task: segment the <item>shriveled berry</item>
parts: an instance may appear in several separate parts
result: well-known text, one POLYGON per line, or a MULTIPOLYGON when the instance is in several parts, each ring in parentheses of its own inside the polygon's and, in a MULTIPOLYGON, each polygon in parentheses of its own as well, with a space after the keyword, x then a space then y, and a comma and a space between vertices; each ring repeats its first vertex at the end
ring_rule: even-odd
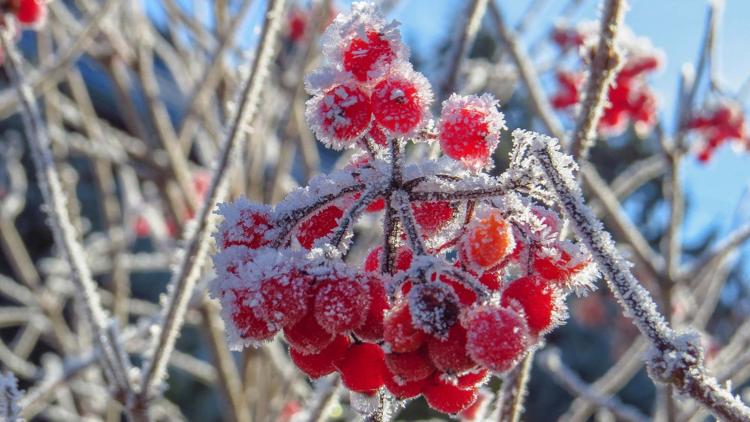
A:
POLYGON ((353 85, 339 85, 330 89, 324 94, 315 96, 307 102, 306 117, 311 128, 322 142, 334 148, 338 149, 352 145, 354 141, 365 133, 369 127, 372 116, 372 109, 370 100, 364 91, 353 85))
POLYGON ((476 363, 470 358, 466 349, 467 335, 466 331, 460 324, 456 324, 449 330, 447 338, 441 339, 433 337, 429 339, 427 346, 430 358, 433 364, 441 371, 454 374, 462 373, 476 367, 476 363))
POLYGON ((490 94, 485 94, 480 97, 474 95, 470 96, 461 96, 454 94, 444 102, 438 129, 441 148, 446 155, 462 163, 469 169, 478 170, 488 165, 492 154, 498 144, 500 131, 506 127, 503 115, 497 109, 497 102, 490 94))
POLYGON ((351 391, 367 393, 375 391, 384 385, 384 376, 385 370, 384 353, 380 346, 372 343, 359 343, 351 346, 340 360, 335 365, 341 376, 343 384, 351 391))
POLYGON ((474 222, 469 226, 467 234, 464 240, 464 248, 469 264, 484 269, 488 269, 499 263, 511 253, 515 245, 513 234, 511 226, 503 217, 499 210, 493 209, 484 217, 474 222))
POLYGON ((435 234, 441 229, 445 227, 453 218, 455 214, 454 207, 448 201, 434 201, 430 202, 426 201, 424 202, 416 202, 412 203, 412 209, 415 221, 419 227, 423 236, 431 236, 435 234))
POLYGON ((457 322, 460 309, 459 299, 452 288, 442 283, 420 283, 413 286, 408 295, 409 310, 411 314, 415 326, 427 333, 437 337, 446 337, 450 328, 457 322))
POLYGON ((423 394, 429 406, 434 409, 447 414, 457 414, 472 405, 477 397, 477 389, 461 389, 454 385, 444 380, 437 374, 431 378, 431 382, 424 389, 423 394))
POLYGON ((389 41, 381 33, 371 30, 366 32, 364 37, 357 36, 351 40, 350 44, 343 52, 343 66, 345 70, 351 72, 359 82, 364 82, 371 79, 371 74, 379 67, 385 66, 391 63, 396 56, 394 48, 389 41))
POLYGON ((385 362, 390 371, 405 381, 412 381, 424 379, 430 376, 435 370, 427 354, 426 348, 422 347, 416 351, 404 353, 389 353, 385 355, 385 362))
POLYGON ((402 353, 411 352, 419 349, 428 336, 422 331, 415 327, 409 308, 406 303, 400 303, 388 312, 384 320, 384 339, 389 346, 391 352, 402 353))
POLYGON ((310 250, 313 246, 315 241, 331 234, 338 226, 338 219, 342 217, 344 213, 343 209, 335 205, 329 205, 316 213, 305 221, 301 223, 297 232, 296 237, 302 247, 310 250))
POLYGON ((313 312, 308 312, 298 323, 290 327, 284 328, 284 336, 289 345, 304 354, 310 354, 319 353, 333 341, 335 336, 320 326, 315 317, 313 312))
POLYGON ((314 302, 314 311, 317 322, 326 330, 336 334, 345 332, 361 326, 365 321, 369 304, 367 285, 351 277, 338 276, 321 281, 316 287, 317 291, 314 302))
POLYGON ((553 323, 555 308, 555 297, 553 289, 546 283, 538 277, 532 276, 526 276, 518 279, 510 283, 503 292, 502 297, 501 304, 506 307, 519 306, 522 308, 530 333, 536 335, 549 329, 553 323))
POLYGON ((390 393, 397 399, 404 400, 416 397, 422 392, 430 380, 430 377, 414 381, 407 381, 394 374, 386 368, 384 379, 385 386, 390 393))
POLYGON ((338 335, 332 343, 318 353, 312 354, 304 354, 293 348, 290 348, 289 352, 292 360, 299 369, 311 378, 315 379, 329 374, 335 371, 334 363, 339 361, 345 354, 352 343, 348 336, 338 335))
POLYGON ((385 288, 384 281, 381 277, 375 274, 368 274, 363 276, 366 278, 369 296, 369 305, 366 318, 364 324, 354 330, 355 335, 359 338, 365 340, 375 342, 382 340, 384 328, 384 319, 386 311, 389 309, 389 305, 385 288))
POLYGON ((410 71, 404 74, 392 73, 374 87, 371 99, 373 112, 375 119, 380 126, 393 134, 406 135, 425 123, 429 114, 429 105, 432 100, 432 94, 423 75, 410 71))
POLYGON ((524 320, 514 311, 504 308, 489 306, 483 306, 471 310, 463 325, 467 328, 467 351, 473 360, 494 372, 505 372, 514 366, 527 350, 528 340, 528 329, 524 320))

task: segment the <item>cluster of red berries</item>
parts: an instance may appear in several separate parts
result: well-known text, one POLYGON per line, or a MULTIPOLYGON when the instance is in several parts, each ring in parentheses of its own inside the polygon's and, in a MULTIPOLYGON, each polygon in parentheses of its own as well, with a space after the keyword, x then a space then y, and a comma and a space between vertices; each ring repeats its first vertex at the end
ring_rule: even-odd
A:
POLYGON ((10 0, 5 2, 1 7, 4 12, 12 14, 22 27, 36 27, 42 24, 46 18, 47 11, 46 0, 10 0))
MULTIPOLYGON (((652 49, 647 41, 634 37, 627 29, 620 37, 621 43, 625 48, 625 61, 608 92, 608 104, 604 110, 598 129, 601 134, 612 136, 622 133, 632 121, 637 133, 645 135, 656 123, 657 104, 655 95, 645 82, 646 76, 660 67, 663 60, 659 51, 652 49)), ((584 77, 583 73, 579 71, 557 70, 558 91, 551 98, 552 106, 557 109, 568 109, 579 103, 584 77)), ((565 51, 577 48, 588 54, 591 46, 597 35, 593 26, 585 24, 575 28, 560 26, 556 27, 552 35, 553 40, 561 50, 565 51)))
POLYGON ((274 207, 241 200, 219 206, 224 219, 216 234, 217 248, 212 296, 221 302, 229 340, 234 347, 256 346, 282 332, 292 360, 311 379, 337 372, 348 390, 369 396, 384 390, 400 401, 423 395, 430 407, 448 414, 469 414, 481 406, 480 387, 492 373, 502 373, 514 367, 566 314, 564 295, 589 283, 595 270, 589 255, 576 243, 560 240, 561 225, 556 213, 516 193, 500 194, 490 201, 453 198, 411 198, 409 194, 432 189, 448 192, 492 185, 494 179, 481 171, 489 166, 505 122, 492 96, 452 97, 444 102, 441 118, 433 128, 429 122, 430 87, 424 77, 411 69, 394 23, 386 23, 370 4, 354 3, 352 15, 339 15, 324 36, 328 65, 307 81, 313 97, 308 103, 307 116, 319 139, 333 148, 361 146, 367 154, 354 157, 342 170, 313 178, 307 187, 295 190, 274 207), (345 263, 343 259, 352 241, 353 222, 363 212, 384 212, 384 244, 371 249, 360 267, 345 263), (438 141, 448 159, 424 160, 408 166, 398 154, 398 139, 407 136, 416 141, 438 141))
POLYGON ((701 139, 697 154, 698 159, 702 162, 708 162, 717 148, 727 142, 732 141, 735 146, 744 149, 750 149, 750 141, 746 129, 744 114, 739 104, 726 100, 716 104, 708 110, 692 117, 687 124, 687 129, 697 132, 701 139))

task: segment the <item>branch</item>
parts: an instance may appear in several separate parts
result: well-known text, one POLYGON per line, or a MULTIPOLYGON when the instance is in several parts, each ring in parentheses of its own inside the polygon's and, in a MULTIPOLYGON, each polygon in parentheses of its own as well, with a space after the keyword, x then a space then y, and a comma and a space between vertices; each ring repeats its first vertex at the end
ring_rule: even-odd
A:
POLYGON ((236 153, 241 150, 246 136, 246 126, 252 119, 256 112, 281 21, 281 14, 284 8, 285 0, 270 0, 267 6, 263 28, 257 50, 258 52, 249 77, 243 89, 235 119, 223 145, 212 175, 211 184, 206 196, 206 200, 195 223, 195 229, 188 242, 179 264, 168 287, 169 296, 165 303, 160 330, 152 347, 151 359, 144 363, 142 388, 140 400, 144 405, 164 376, 168 359, 182 326, 187 304, 207 253, 209 244, 209 236, 215 225, 214 207, 225 197, 230 166, 236 153))
POLYGON ((498 393, 497 402, 497 407, 494 415, 498 422, 518 422, 524 409, 523 403, 527 392, 527 385, 529 378, 529 374, 534 353, 532 350, 526 356, 520 363, 504 376, 501 387, 498 393))
POLYGON ((617 36, 623 21, 626 4, 626 0, 605 0, 604 7, 600 24, 598 45, 592 61, 582 106, 570 143, 571 153, 579 161, 588 157, 589 149, 593 146, 598 125, 607 101, 608 90, 622 62, 622 56, 616 45, 617 36))

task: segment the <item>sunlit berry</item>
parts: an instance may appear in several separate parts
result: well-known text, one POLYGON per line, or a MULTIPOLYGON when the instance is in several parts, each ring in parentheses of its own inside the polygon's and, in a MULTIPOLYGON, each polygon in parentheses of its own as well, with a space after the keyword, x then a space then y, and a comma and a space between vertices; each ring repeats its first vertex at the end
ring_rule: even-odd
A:
POLYGON ((591 264, 591 257, 570 242, 566 241, 562 241, 557 243, 552 251, 548 251, 544 254, 539 253, 534 257, 532 266, 533 272, 546 280, 554 282, 561 286, 566 286, 572 283, 572 279, 578 274, 587 269, 591 264))
POLYGON ((481 306, 471 311, 464 322, 467 332, 467 351, 473 360, 494 372, 504 372, 512 368, 521 358, 527 350, 528 340, 528 329, 524 320, 515 312, 509 309, 491 306, 481 306))
POLYGON ((231 295, 231 320, 237 331, 240 338, 251 341, 258 342, 273 338, 280 328, 280 326, 271 324, 256 312, 260 306, 262 300, 259 294, 245 289, 232 289, 224 293, 226 295, 231 295))
POLYGON ((301 274, 297 271, 292 271, 286 274, 282 274, 262 281, 260 290, 263 298, 263 311, 267 316, 267 320, 271 321, 283 327, 293 325, 300 321, 307 313, 310 294, 310 278, 301 274))
POLYGON ((329 146, 338 149, 352 145, 355 140, 364 134, 369 127, 372 115, 372 108, 367 94, 358 87, 351 85, 339 85, 332 88, 323 94, 317 95, 307 102, 306 117, 311 128, 322 142, 329 146))
POLYGON ((470 389, 482 384, 488 380, 490 374, 488 369, 479 367, 464 373, 464 374, 458 376, 456 380, 456 386, 463 389, 470 389))
POLYGON ((464 251, 466 252, 468 263, 481 269, 487 269, 492 267, 499 263, 510 254, 515 246, 515 242, 511 225, 505 220, 500 211, 493 209, 485 216, 473 222, 468 228, 466 236, 464 240, 464 251))
POLYGON ((378 32, 370 30, 365 33, 363 37, 358 35, 353 38, 347 47, 343 50, 343 66, 345 70, 351 72, 359 82, 364 82, 370 80, 374 75, 377 68, 381 68, 390 64, 396 56, 396 52, 394 47, 388 39, 378 32))
POLYGON ((224 249, 234 246, 242 246, 251 249, 257 249, 270 243, 270 237, 267 237, 273 226, 270 207, 251 203, 247 199, 241 198, 234 202, 219 205, 219 211, 224 218, 217 231, 217 243, 224 249))
POLYGON ((303 354, 294 348, 290 348, 289 353, 292 360, 299 369, 311 378, 315 379, 332 373, 336 370, 334 364, 341 360, 352 343, 348 336, 339 335, 325 348, 319 352, 314 354, 303 354))
POLYGON ((462 163, 469 169, 478 170, 488 165, 492 154, 497 146, 501 130, 505 129, 505 123, 503 115, 497 109, 497 101, 490 94, 485 94, 480 97, 474 95, 470 96, 461 96, 454 94, 444 102, 440 121, 438 126, 440 145, 446 155, 462 163))
POLYGON ((424 236, 432 236, 452 221, 455 214, 454 206, 450 202, 444 201, 426 201, 422 202, 416 202, 412 203, 412 210, 415 222, 424 236))

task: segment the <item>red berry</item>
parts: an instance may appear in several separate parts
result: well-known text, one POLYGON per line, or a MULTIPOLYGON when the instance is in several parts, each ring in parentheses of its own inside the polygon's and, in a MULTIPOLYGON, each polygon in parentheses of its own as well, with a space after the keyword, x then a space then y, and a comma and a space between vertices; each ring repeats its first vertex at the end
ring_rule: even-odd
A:
POLYGON ((46 6, 44 0, 17 0, 15 13, 18 20, 22 25, 31 26, 40 23, 46 14, 46 6))
POLYGON ((489 371, 485 368, 478 368, 457 377, 456 386, 462 389, 470 389, 482 384, 489 378, 489 371))
POLYGON ((403 400, 415 397, 422 393, 423 390, 431 378, 427 378, 414 381, 406 381, 394 374, 386 368, 384 376, 384 380, 385 386, 388 390, 396 399, 403 400))
POLYGON ((289 345, 304 354, 310 354, 319 353, 333 341, 334 335, 326 330, 318 324, 313 312, 308 312, 298 323, 290 327, 284 328, 284 336, 289 345))
POLYGON ((359 343, 351 346, 342 358, 335 365, 339 372, 343 383, 351 391, 367 393, 375 391, 384 385, 384 373, 386 372, 384 360, 384 353, 380 346, 372 343, 359 343))
POLYGON ((479 278, 479 282, 485 286, 488 290, 493 291, 497 291, 501 288, 502 284, 502 275, 500 271, 491 272, 487 271, 482 274, 479 278))
POLYGON ((317 291, 314 302, 314 313, 319 324, 327 331, 338 334, 354 329, 362 325, 365 321, 369 304, 367 286, 354 278, 344 277, 335 277, 321 282, 316 287, 317 291))
POLYGON ((308 15, 304 10, 294 5, 289 11, 287 19, 287 35, 292 42, 297 42, 303 39, 305 35, 308 19, 308 15))
POLYGON ((446 155, 462 163, 467 167, 473 170, 478 170, 488 165, 492 154, 498 143, 501 130, 505 128, 504 116, 497 110, 497 101, 488 94, 480 96, 461 96, 454 94, 444 103, 438 130, 441 148, 446 155))
POLYGON ((555 250, 543 255, 538 254, 534 257, 532 265, 534 273, 546 280, 552 281, 562 285, 569 284, 572 278, 586 269, 591 264, 591 257, 581 251, 573 244, 569 242, 560 242, 555 245, 555 250))
POLYGON ((239 335, 243 339, 258 342, 273 338, 281 327, 270 323, 258 314, 259 306, 262 300, 259 294, 245 289, 231 289, 223 293, 223 295, 231 295, 231 320, 239 335))
POLYGON ((383 337, 385 312, 389 309, 389 305, 383 279, 377 275, 372 274, 365 275, 367 282, 369 294, 369 305, 366 318, 364 324, 354 330, 355 335, 361 339, 374 342, 380 341, 383 337))
POLYGON ((373 124, 371 128, 368 133, 368 136, 378 145, 385 147, 388 145, 388 140, 386 135, 382 129, 376 124, 373 124))
POLYGON ((479 390, 477 398, 469 407, 460 412, 458 416, 459 416, 462 422, 478 421, 480 417, 484 416, 484 413, 491 397, 491 393, 485 391, 479 390))
POLYGON ((423 394, 429 406, 434 409, 447 414, 456 414, 469 407, 477 398, 477 389, 461 389, 454 385, 445 381, 437 374, 431 378, 431 382, 424 389, 423 394))
POLYGON ((296 271, 291 271, 290 273, 271 278, 262 281, 261 288, 264 304, 263 308, 268 320, 274 322, 283 327, 294 325, 304 317, 307 312, 310 293, 310 278, 302 275, 296 271))
MULTIPOLYGON (((364 270, 367 272, 380 272, 381 268, 381 263, 383 248, 381 245, 372 249, 366 258, 364 264, 364 270)), ((408 270, 410 268, 413 256, 412 251, 406 247, 399 247, 397 250, 394 264, 396 272, 408 270)))
POLYGON ((464 250, 469 264, 482 269, 488 269, 494 266, 511 254, 515 246, 515 244, 512 227, 503 217, 499 210, 493 209, 486 216, 474 222, 469 226, 464 242, 464 250))
POLYGON ((336 337, 332 343, 318 353, 305 355, 293 348, 289 349, 290 357, 299 369, 313 379, 328 375, 336 370, 334 364, 342 358, 350 346, 351 342, 348 336, 341 335, 336 337))
POLYGON ((506 307, 519 306, 522 308, 530 333, 536 335, 549 329, 553 323, 555 308, 555 297, 554 292, 550 286, 542 280, 537 277, 531 276, 526 276, 518 279, 510 283, 503 292, 502 297, 501 304, 506 307))
POLYGON ((430 338, 427 344, 430 359, 435 366, 443 372, 455 374, 464 372, 476 367, 476 363, 469 357, 466 348, 466 330, 459 324, 455 324, 450 330, 446 339, 430 338))
POLYGON ((339 149, 350 145, 358 138, 364 134, 369 127, 372 116, 372 110, 370 101, 365 92, 353 85, 339 85, 330 89, 324 94, 315 96, 307 102, 307 108, 306 117, 311 128, 322 142, 334 148, 339 149))
POLYGON ((378 68, 390 64, 396 56, 393 45, 380 33, 375 31, 370 30, 365 33, 365 37, 355 36, 351 41, 349 45, 343 52, 343 66, 345 70, 351 72, 359 82, 363 82, 368 81, 371 77, 372 73, 378 68))
POLYGON ((385 355, 385 362, 389 370, 403 380, 408 381, 412 381, 424 379, 430 376, 436 370, 427 355, 427 350, 423 347, 414 352, 400 353, 389 353, 385 355))
POLYGON ((425 333, 414 326, 409 308, 406 303, 400 303, 387 313, 384 322, 384 339, 389 346, 391 352, 402 353, 415 351, 423 344, 427 337, 425 333))
POLYGON ((457 322, 460 309, 459 300, 452 288, 442 283, 420 283, 413 286, 408 293, 409 310, 412 317, 414 326, 429 334, 439 337, 443 337, 447 336, 449 329, 457 322))
POLYGON ((385 129, 397 135, 407 135, 428 121, 429 107, 433 95, 429 89, 429 84, 423 76, 411 70, 403 74, 392 73, 385 79, 374 87, 371 99, 373 113, 378 124, 385 129))
POLYGON ((415 221, 419 227, 423 235, 428 237, 433 235, 450 223, 455 214, 454 207, 448 201, 435 201, 433 202, 416 202, 412 203, 412 209, 415 221))
POLYGON ((476 293, 471 288, 467 286, 463 283, 447 275, 443 274, 439 274, 439 278, 440 282, 444 283, 452 288, 454 292, 458 297, 459 301, 462 305, 471 305, 476 301, 477 297, 476 293))
POLYGON ((223 215, 224 219, 218 230, 218 238, 223 249, 226 249, 232 246, 242 246, 251 249, 257 249, 268 244, 270 240, 266 238, 267 233, 274 228, 271 221, 270 208, 266 206, 254 204, 243 198, 229 204, 223 204, 219 205, 219 212, 223 215))
POLYGON ((503 308, 487 306, 482 306, 472 310, 464 322, 464 326, 467 327, 467 351, 473 360, 494 372, 504 372, 512 368, 520 359, 527 350, 528 338, 528 329, 525 322, 520 316, 511 310, 503 308))
POLYGON ((296 235, 298 242, 306 249, 310 249, 314 246, 315 241, 331 234, 338 226, 338 220, 344 215, 344 210, 336 205, 329 205, 316 213, 305 221, 301 223, 296 235))

